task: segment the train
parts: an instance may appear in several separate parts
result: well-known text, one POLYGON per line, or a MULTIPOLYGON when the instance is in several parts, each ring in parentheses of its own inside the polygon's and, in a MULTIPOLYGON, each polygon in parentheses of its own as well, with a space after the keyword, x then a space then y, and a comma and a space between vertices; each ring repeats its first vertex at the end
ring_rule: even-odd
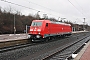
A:
POLYGON ((47 20, 33 20, 31 24, 30 28, 28 32, 28 39, 32 41, 42 41, 51 39, 52 37, 56 38, 54 37, 61 36, 68 36, 72 34, 72 29, 70 24, 62 23, 63 22, 58 22, 47 20))

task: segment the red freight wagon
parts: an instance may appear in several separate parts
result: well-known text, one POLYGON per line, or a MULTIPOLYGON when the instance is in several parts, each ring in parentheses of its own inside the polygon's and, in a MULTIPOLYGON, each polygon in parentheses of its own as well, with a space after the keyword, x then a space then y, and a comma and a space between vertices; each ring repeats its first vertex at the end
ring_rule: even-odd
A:
POLYGON ((28 35, 28 38, 32 40, 33 41, 38 41, 48 39, 55 36, 67 35, 71 35, 72 30, 71 29, 71 25, 69 24, 67 24, 59 22, 55 22, 48 20, 33 20, 31 25, 30 28, 28 35))

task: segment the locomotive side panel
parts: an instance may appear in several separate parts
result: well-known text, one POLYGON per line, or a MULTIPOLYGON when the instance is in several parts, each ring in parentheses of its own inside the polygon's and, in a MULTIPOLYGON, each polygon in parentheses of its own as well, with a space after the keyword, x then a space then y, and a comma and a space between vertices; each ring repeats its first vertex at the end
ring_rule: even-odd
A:
POLYGON ((47 34, 47 38, 49 36, 60 35, 67 34, 71 33, 71 27, 68 25, 60 24, 48 23, 48 26, 45 27, 44 33, 45 37, 47 34))

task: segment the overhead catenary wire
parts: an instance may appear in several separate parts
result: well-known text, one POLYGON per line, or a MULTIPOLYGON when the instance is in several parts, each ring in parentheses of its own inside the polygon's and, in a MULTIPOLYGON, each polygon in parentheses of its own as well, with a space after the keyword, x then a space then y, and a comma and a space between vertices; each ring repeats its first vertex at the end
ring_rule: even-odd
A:
MULTIPOLYGON (((1 0, 1 1, 9 3, 15 5, 26 8, 33 10, 38 11, 45 13, 47 12, 42 11, 32 8, 28 7, 15 3, 9 1, 3 0, 1 0)), ((56 15, 48 13, 46 13, 53 16, 57 16, 56 15)), ((58 17, 59 17, 59 16, 58 15, 58 17)))
MULTIPOLYGON (((30 1, 28 1, 28 2, 39 6, 47 9, 54 12, 58 13, 60 12, 56 12, 56 11, 44 6, 38 4, 30 1)), ((25 0, 25 1, 26 1, 27 0, 25 0)))
MULTIPOLYGON (((43 6, 30 1, 27 2, 37 5, 50 10, 54 12, 59 13, 49 8, 43 6)), ((83 15, 85 16, 82 12, 78 10, 78 9, 72 2, 68 0, 79 12, 83 15)), ((82 10, 83 11, 82 7, 78 4, 81 8, 82 10)), ((27 0, 25 0, 25 1, 26 1, 27 0)))
MULTIPOLYGON (((83 12, 84 10, 80 4, 75 0, 78 5, 81 9, 83 12)), ((90 15, 89 15, 86 13, 89 17, 90 15)))
POLYGON ((82 11, 83 11, 83 9, 79 3, 75 0, 77 4, 78 4, 82 11))
POLYGON ((19 4, 13 3, 9 1, 4 0, 0 0, 11 4, 13 4, 19 6, 30 9, 34 10, 38 11, 37 10, 29 7, 24 6, 19 4))
MULTIPOLYGON (((84 14, 80 11, 79 10, 77 10, 83 14, 81 15, 84 15, 83 19, 87 17, 88 16, 90 16, 90 15, 86 14, 88 13, 84 14), (86 17, 86 15, 87 15, 87 16, 86 17)), ((84 11, 80 4, 75 0, 76 2, 79 6, 82 11, 84 11)), ((73 3, 70 2, 70 0, 68 0, 71 4, 75 7, 73 4, 73 3)), ((76 9, 77 9, 77 8, 76 7, 76 9)))
POLYGON ((85 15, 80 11, 79 11, 77 7, 69 0, 68 0, 71 5, 75 7, 73 8, 76 8, 78 12, 80 12, 84 17, 85 15))
MULTIPOLYGON (((37 5, 50 10, 54 12, 59 13, 49 8, 43 6, 30 1, 27 2, 37 5)), ((68 0, 79 12, 83 15, 85 16, 85 14, 78 10, 78 9, 72 2, 68 0)), ((78 4, 81 8, 83 12, 83 10, 82 7, 78 4)), ((25 1, 26 1, 27 0, 25 0, 25 1)))
MULTIPOLYGON (((57 12, 51 9, 38 4, 30 1, 28 1, 28 2, 39 6, 47 9, 54 12, 58 13, 60 12, 57 12)), ((69 1, 80 13, 85 16, 82 12, 78 10, 78 9, 74 4, 69 1)), ((78 5, 81 7, 79 4, 78 5)), ((82 7, 81 9, 83 10, 82 7)), ((27 0, 25 0, 25 1, 26 1, 27 0)))
MULTIPOLYGON (((11 4, 13 4, 19 6, 26 8, 33 10, 38 11, 45 13, 47 13, 36 9, 35 9, 28 7, 18 4, 8 1, 4 0, 0 0, 11 4)), ((35 4, 37 5, 48 9, 52 11, 57 12, 46 7, 40 5, 32 2, 30 1, 27 2, 35 4)), ((78 10, 69 0, 68 1, 78 10)), ((55 16, 57 16, 49 13, 48 13, 49 14, 55 16)), ((58 17, 60 17, 59 15, 58 17)))
MULTIPOLYGON (((0 0, 11 4, 13 4, 18 6, 24 7, 24 8, 27 8, 32 10, 39 11, 43 13, 48 14, 54 16, 54 17, 60 17, 60 16, 54 14, 51 14, 51 13, 47 13, 43 11, 42 11, 22 5, 5 0, 0 0)), ((69 2, 83 15, 85 16, 82 12, 78 10, 78 8, 74 4, 68 0, 69 2)), ((49 8, 43 6, 42 7, 46 8, 54 12, 57 12, 49 8)), ((29 4, 30 2, 39 6, 41 6, 41 5, 34 3, 33 2, 29 1, 29 4)), ((57 13, 58 13, 58 12, 57 13)))

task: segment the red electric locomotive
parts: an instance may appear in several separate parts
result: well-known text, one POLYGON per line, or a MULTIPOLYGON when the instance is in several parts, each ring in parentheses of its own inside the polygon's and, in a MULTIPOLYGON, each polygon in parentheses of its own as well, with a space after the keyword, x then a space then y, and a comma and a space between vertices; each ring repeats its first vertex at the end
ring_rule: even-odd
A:
POLYGON ((71 29, 71 25, 69 24, 67 24, 59 22, 55 22, 48 20, 33 20, 31 25, 30 28, 28 35, 28 38, 32 41, 37 41, 46 40, 52 37, 56 36, 67 35, 71 35, 72 30, 71 29))

